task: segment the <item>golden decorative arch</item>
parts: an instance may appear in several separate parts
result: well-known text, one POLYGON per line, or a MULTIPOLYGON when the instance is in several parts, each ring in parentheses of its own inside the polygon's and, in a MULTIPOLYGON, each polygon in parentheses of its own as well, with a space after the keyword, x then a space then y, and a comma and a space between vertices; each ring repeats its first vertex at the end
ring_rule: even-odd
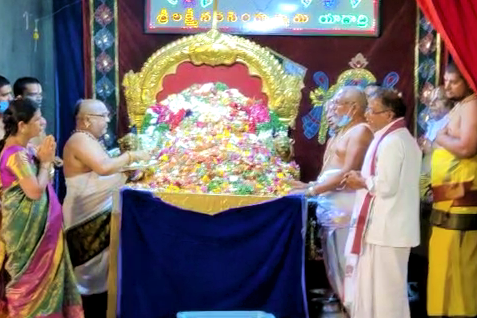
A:
MULTIPOLYGON (((370 71, 365 68, 369 63, 362 53, 358 53, 348 64, 351 68, 344 71, 338 76, 336 83, 328 88, 318 87, 311 91, 309 96, 313 106, 316 107, 323 107, 325 102, 334 96, 341 87, 348 85, 358 85, 362 81, 368 84, 376 83, 376 78, 370 71)), ((328 124, 326 117, 326 109, 324 109, 320 119, 320 128, 318 134, 318 140, 320 144, 324 144, 327 138, 328 124)))
POLYGON ((269 50, 251 41, 241 37, 225 34, 213 29, 208 32, 182 38, 160 49, 151 56, 146 62, 139 73, 128 72, 123 79, 123 83, 130 122, 140 130, 143 118, 148 107, 156 103, 156 96, 163 88, 163 80, 166 75, 173 74, 181 63, 190 62, 198 66, 204 64, 212 66, 225 65, 231 65, 238 62, 247 65, 250 75, 261 77, 262 83, 262 91, 268 96, 268 108, 276 112, 281 121, 291 126, 294 125, 302 95, 301 91, 304 86, 302 77, 287 74, 278 60, 273 56, 269 50))
MULTIPOLYGON (((376 83, 377 79, 370 71, 365 68, 369 63, 362 53, 358 53, 348 64, 351 68, 344 71, 339 75, 337 80, 335 84, 330 87, 326 93, 326 99, 330 98, 342 87, 346 85, 353 85, 352 81, 359 81, 364 80, 367 84, 376 83)), ((310 98, 313 104, 315 105, 319 104, 319 96, 321 92, 318 88, 310 92, 310 98)))

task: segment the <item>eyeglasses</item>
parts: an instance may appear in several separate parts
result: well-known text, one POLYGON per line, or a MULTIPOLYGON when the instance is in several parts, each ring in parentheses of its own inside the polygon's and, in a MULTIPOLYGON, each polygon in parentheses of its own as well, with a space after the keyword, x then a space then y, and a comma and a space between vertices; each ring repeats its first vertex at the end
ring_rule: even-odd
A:
POLYGON ((389 110, 375 111, 369 108, 367 108, 366 111, 366 113, 369 113, 373 115, 377 115, 387 112, 391 111, 389 110))
POLYGON ((105 114, 84 114, 87 116, 100 117, 105 119, 109 119, 111 118, 111 114, 107 113, 105 114))

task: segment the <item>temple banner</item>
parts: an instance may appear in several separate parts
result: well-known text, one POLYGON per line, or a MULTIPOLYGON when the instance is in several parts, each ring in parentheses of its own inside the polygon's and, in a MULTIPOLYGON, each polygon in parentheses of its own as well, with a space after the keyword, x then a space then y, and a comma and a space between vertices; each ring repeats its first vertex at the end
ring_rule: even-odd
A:
MULTIPOLYGON (((219 30, 227 33, 242 34, 310 35, 352 35, 377 36, 379 31, 379 0, 270 0, 266 1, 256 0, 243 0, 241 1, 220 1, 217 12, 218 26, 219 30)), ((212 27, 213 7, 214 0, 147 0, 145 11, 145 29, 147 33, 196 33, 208 30, 212 27)))

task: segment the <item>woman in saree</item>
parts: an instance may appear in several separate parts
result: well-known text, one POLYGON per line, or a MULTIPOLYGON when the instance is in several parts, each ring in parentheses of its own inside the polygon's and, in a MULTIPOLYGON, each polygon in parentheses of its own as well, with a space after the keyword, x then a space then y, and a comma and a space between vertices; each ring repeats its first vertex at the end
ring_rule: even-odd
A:
POLYGON ((84 316, 80 296, 76 288, 74 275, 63 233, 63 223, 61 206, 49 181, 49 172, 56 152, 56 144, 52 136, 46 137, 35 152, 27 147, 30 140, 39 135, 44 129, 46 123, 37 104, 29 99, 18 99, 11 102, 3 117, 5 136, 0 142, 0 177, 2 193, 1 228, 0 262, 2 271, 2 312, 5 317, 24 317, 75 318, 84 316))

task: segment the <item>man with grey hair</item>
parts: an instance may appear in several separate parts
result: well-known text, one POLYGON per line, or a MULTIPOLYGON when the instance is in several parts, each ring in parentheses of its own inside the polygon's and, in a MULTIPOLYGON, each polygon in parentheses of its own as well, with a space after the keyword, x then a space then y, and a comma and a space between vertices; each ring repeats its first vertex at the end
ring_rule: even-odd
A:
POLYGON ((373 138, 373 133, 366 123, 365 114, 367 103, 366 94, 357 86, 345 86, 337 92, 333 99, 334 115, 333 123, 336 133, 328 141, 323 160, 322 170, 316 182, 308 183, 294 182, 295 192, 304 191, 308 197, 317 197, 318 204, 317 217, 327 231, 325 234, 324 251, 327 255, 328 268, 333 268, 330 283, 338 295, 343 299, 344 270, 345 262, 344 249, 348 233, 348 224, 354 204, 355 190, 343 190, 342 180, 349 171, 361 169, 367 149, 373 138))

